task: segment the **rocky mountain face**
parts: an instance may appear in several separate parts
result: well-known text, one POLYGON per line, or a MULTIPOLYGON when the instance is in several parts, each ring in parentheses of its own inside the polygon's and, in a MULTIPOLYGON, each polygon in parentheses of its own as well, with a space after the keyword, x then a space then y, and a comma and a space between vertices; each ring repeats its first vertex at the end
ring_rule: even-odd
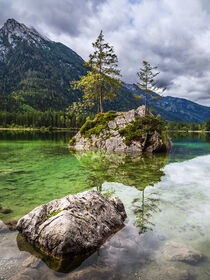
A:
POLYGON ((152 115, 145 116, 145 106, 141 106, 135 110, 134 109, 126 112, 120 112, 110 111, 106 113, 97 114, 94 120, 89 120, 83 125, 78 133, 70 140, 70 148, 74 148, 78 151, 99 149, 100 150, 120 152, 140 152, 138 153, 147 152, 151 153, 158 152, 167 152, 171 147, 171 143, 167 135, 166 130, 162 121, 152 115))
MULTIPOLYGON (((71 81, 76 80, 87 72, 87 68, 84 65, 84 60, 71 49, 62 44, 51 41, 44 36, 40 34, 33 28, 29 28, 13 19, 9 19, 0 30, 0 110, 15 112, 33 111, 37 110, 39 111, 54 110, 52 111, 64 110, 81 96, 81 93, 73 91, 70 86, 71 81)), ((131 93, 127 89, 122 87, 120 96, 116 99, 114 103, 107 102, 104 108, 122 109, 132 108, 139 105, 131 93)))
POLYGON ((69 82, 75 79, 78 79, 79 75, 84 74, 86 70, 83 65, 84 63, 83 59, 73 51, 62 44, 53 42, 38 33, 35 29, 26 27, 25 25, 19 23, 13 19, 9 19, 0 30, 0 110, 13 111, 29 111, 38 110, 43 111, 50 110, 60 110, 65 108, 74 100, 73 95, 68 92, 69 87, 69 82))
MULTIPOLYGON (((161 114, 162 118, 171 121, 193 122, 200 123, 198 122, 203 122, 210 118, 210 107, 203 106, 196 103, 183 98, 178 98, 169 96, 163 97, 165 96, 161 97, 160 96, 152 92, 151 97, 155 99, 149 100, 149 104, 155 114, 161 114)), ((139 96, 144 100, 144 96, 145 96, 144 92, 137 88, 138 87, 134 84, 127 84, 126 87, 133 92, 139 96)))
POLYGON ((29 28, 23 24, 18 23, 18 22, 13 19, 9 19, 0 30, 0 50, 2 54, 0 58, 1 61, 3 61, 7 62, 7 55, 10 50, 15 48, 18 44, 20 40, 21 41, 25 40, 31 45, 35 45, 36 47, 49 48, 45 42, 50 40, 41 35, 33 28, 29 28))

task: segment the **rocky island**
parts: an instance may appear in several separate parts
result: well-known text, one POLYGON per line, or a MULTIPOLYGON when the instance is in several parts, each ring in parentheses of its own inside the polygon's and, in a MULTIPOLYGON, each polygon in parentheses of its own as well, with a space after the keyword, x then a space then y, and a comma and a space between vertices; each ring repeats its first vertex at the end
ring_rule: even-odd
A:
POLYGON ((135 109, 125 112, 118 112, 112 111, 97 114, 93 120, 87 120, 78 133, 70 140, 69 147, 79 151, 96 149, 109 151, 124 152, 166 152, 170 150, 171 146, 171 142, 169 138, 163 121, 151 114, 145 115, 145 106, 141 106, 134 110, 135 109))
POLYGON ((17 224, 17 228, 24 237, 31 243, 37 246, 40 250, 48 255, 59 259, 63 259, 89 253, 100 247, 110 235, 116 232, 124 226, 124 221, 127 216, 123 205, 120 199, 118 198, 109 199, 93 190, 73 195, 69 195, 63 198, 54 200, 46 204, 39 206, 20 219, 17 224))

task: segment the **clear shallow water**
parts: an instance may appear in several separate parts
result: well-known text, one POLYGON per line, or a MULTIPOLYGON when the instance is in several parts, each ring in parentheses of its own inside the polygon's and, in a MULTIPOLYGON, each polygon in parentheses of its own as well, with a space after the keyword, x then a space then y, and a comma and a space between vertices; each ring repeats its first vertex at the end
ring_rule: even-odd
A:
POLYGON ((95 152, 71 154, 66 146, 67 140, 71 135, 64 133, 51 134, 25 133, 14 134, 8 133, 0 133, 0 204, 2 208, 0 212, 0 219, 6 222, 19 218, 35 207, 50 200, 96 187, 104 192, 110 191, 121 198, 125 205, 128 217, 125 227, 113 237, 98 251, 84 260, 78 260, 73 263, 69 260, 64 264, 55 263, 48 259, 23 240, 16 231, 9 231, 0 233, 0 279, 10 279, 21 271, 33 279, 142 279, 146 280, 161 279, 196 279, 203 280, 210 279, 210 222, 210 142, 208 136, 199 135, 172 136, 174 140, 174 145, 170 155, 142 156, 130 156, 122 154, 109 154, 101 152, 95 152), (165 245, 173 241, 196 250, 205 256, 202 262, 195 266, 178 262, 169 262, 164 255, 165 245), (35 258, 32 265, 26 266, 32 253, 35 258))

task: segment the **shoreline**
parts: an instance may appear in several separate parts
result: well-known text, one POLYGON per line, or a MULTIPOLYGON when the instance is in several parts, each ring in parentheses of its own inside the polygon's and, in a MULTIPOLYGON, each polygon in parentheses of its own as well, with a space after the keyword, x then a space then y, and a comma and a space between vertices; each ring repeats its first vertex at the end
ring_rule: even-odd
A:
MULTIPOLYGON (((50 129, 46 128, 26 128, 22 127, 10 128, 4 128, 0 127, 0 131, 32 131, 49 132, 54 132, 71 131, 79 131, 80 128, 54 128, 50 129)), ((168 130, 169 132, 182 133, 210 133, 210 131, 194 130, 196 131, 188 130, 190 131, 180 130, 168 130)))
POLYGON ((0 128, 0 131, 33 131, 48 132, 55 132, 70 131, 77 131, 80 129, 78 128, 57 128, 51 129, 43 128, 45 129, 37 128, 0 128))
POLYGON ((190 131, 180 130, 168 130, 169 132, 184 133, 210 133, 210 131, 194 130, 196 131, 188 130, 190 131))

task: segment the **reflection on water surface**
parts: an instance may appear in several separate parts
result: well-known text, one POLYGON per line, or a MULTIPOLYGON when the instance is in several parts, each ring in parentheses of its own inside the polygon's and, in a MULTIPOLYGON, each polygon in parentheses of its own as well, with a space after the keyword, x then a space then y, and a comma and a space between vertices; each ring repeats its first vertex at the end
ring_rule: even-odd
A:
POLYGON ((128 217, 125 227, 115 235, 110 238, 98 251, 83 259, 68 260, 64 263, 60 263, 45 256, 35 248, 29 244, 15 231, 11 231, 0 225, 0 279, 135 279, 164 279, 190 279, 207 280, 210 276, 209 264, 210 256, 210 245, 209 241, 210 229, 209 221, 210 213, 210 176, 209 172, 210 164, 210 147, 208 137, 200 136, 174 137, 174 147, 169 155, 142 156, 138 155, 112 154, 102 152, 70 153, 66 147, 67 134, 57 136, 53 135, 3 134, 0 139, 0 219, 6 222, 17 219, 35 207, 52 199, 92 188, 96 188, 103 193, 120 197, 125 205, 128 217), (182 261, 173 261, 169 260, 170 251, 176 243, 181 255, 187 248, 204 256, 196 265, 189 264, 182 261))

